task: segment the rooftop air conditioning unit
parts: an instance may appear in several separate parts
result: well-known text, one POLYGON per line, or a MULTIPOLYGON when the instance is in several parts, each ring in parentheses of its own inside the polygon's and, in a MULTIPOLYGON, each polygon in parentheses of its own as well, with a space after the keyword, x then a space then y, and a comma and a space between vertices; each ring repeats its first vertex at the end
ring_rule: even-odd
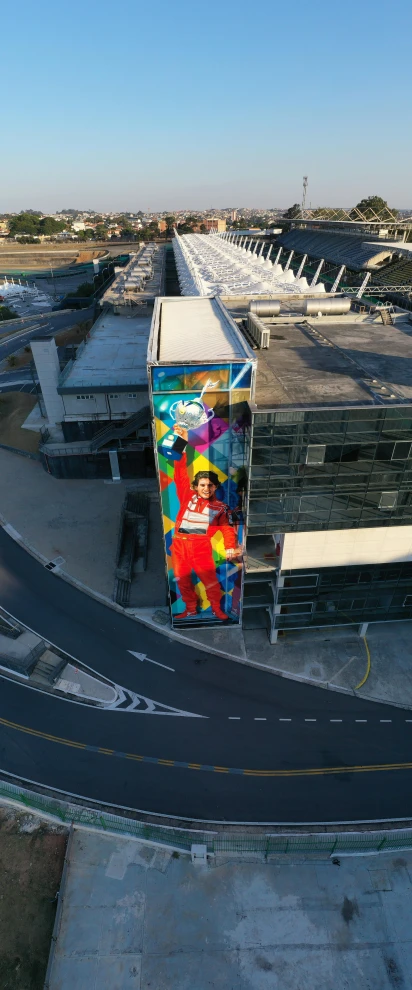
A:
POLYGON ((270 329, 257 317, 252 313, 248 312, 248 330, 251 335, 260 349, 265 349, 269 348, 270 338, 270 329))

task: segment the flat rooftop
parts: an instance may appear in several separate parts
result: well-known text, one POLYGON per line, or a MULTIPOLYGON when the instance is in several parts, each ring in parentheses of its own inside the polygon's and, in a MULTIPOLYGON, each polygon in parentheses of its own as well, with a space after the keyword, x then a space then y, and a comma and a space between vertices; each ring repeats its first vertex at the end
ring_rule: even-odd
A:
POLYGON ((163 363, 212 362, 211 363, 252 360, 255 355, 229 314, 215 297, 167 297, 159 300, 160 309, 155 310, 150 359, 163 363))
POLYGON ((59 383, 59 393, 65 394, 83 390, 98 391, 105 391, 130 387, 143 389, 147 389, 147 347, 151 321, 151 316, 132 316, 118 315, 111 312, 104 312, 97 320, 92 329, 78 358, 63 371, 59 383))
POLYGON ((380 323, 344 322, 329 322, 325 319, 312 321, 270 324, 271 336, 269 348, 255 351, 258 360, 255 395, 255 402, 261 409, 288 408, 338 407, 356 405, 394 405, 404 402, 412 403, 412 325, 406 321, 400 326, 386 326, 380 323))

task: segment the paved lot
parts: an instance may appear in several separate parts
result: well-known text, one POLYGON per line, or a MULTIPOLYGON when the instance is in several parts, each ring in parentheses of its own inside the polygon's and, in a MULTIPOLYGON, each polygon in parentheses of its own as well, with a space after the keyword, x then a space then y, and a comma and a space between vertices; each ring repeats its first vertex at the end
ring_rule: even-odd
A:
POLYGON ((174 857, 131 840, 74 832, 59 935, 51 971, 50 990, 211 990, 333 990, 409 990, 412 986, 412 853, 401 853, 376 857, 341 859, 339 867, 328 859, 292 860, 286 857, 270 863, 220 859, 207 867, 192 866, 187 856, 174 857))
POLYGON ((147 605, 151 603, 165 605, 163 553, 160 531, 160 517, 156 495, 157 483, 153 478, 112 484, 99 480, 59 480, 48 475, 40 463, 0 449, 0 515, 30 544, 48 559, 63 557, 62 570, 110 599, 113 593, 115 560, 121 509, 127 488, 138 487, 153 494, 148 570, 137 577, 133 590, 133 604, 147 605))

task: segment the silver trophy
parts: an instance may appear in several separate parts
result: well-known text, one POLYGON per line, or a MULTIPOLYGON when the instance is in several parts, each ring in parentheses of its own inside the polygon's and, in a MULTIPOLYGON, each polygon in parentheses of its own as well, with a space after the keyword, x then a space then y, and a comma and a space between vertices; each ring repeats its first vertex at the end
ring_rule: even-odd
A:
MULTIPOLYGON (((207 389, 215 388, 220 382, 212 382, 209 378, 197 399, 179 399, 170 407, 169 414, 176 424, 186 430, 194 430, 208 422, 213 418, 215 412, 211 409, 207 410, 202 402, 202 398, 207 389)), ((169 432, 160 442, 159 449, 166 456, 173 459, 179 459, 186 445, 186 441, 182 437, 178 436, 173 432, 169 432)))

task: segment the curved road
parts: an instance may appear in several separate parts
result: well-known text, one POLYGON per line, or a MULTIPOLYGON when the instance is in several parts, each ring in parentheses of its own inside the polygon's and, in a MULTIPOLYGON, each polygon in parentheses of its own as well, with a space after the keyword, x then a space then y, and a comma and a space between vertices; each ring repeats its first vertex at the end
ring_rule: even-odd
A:
POLYGON ((156 701, 202 717, 100 710, 42 693, 0 676, 0 770, 98 801, 192 820, 270 822, 369 821, 412 817, 411 769, 412 713, 305 685, 191 648, 106 607, 49 572, 0 528, 0 603, 8 612, 52 643, 109 678, 156 701), (134 658, 129 650, 144 654, 164 667, 134 658), (388 765, 401 764, 401 769, 387 769, 388 765))
MULTIPOLYGON (((33 336, 41 334, 48 336, 52 336, 73 325, 80 320, 85 321, 92 318, 95 308, 94 302, 90 307, 80 310, 73 310, 51 311, 45 314, 26 317, 14 321, 12 335, 0 341, 0 361, 27 345, 33 336)), ((1 330, 6 324, 0 324, 1 330)))

